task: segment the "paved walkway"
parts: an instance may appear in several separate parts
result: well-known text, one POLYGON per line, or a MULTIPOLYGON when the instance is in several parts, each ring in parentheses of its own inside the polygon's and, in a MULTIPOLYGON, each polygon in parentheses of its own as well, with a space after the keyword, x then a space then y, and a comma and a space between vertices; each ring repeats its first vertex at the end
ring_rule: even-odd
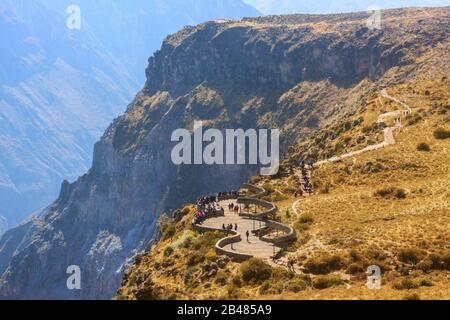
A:
POLYGON ((253 228, 258 229, 265 226, 265 223, 242 217, 228 210, 228 205, 231 203, 236 203, 236 200, 227 200, 218 202, 223 209, 224 207, 225 217, 220 217, 210 218, 204 221, 202 225, 208 227, 210 227, 221 230, 224 223, 226 227, 228 224, 238 225, 238 231, 241 235, 242 241, 225 246, 224 249, 235 251, 239 253, 249 254, 259 258, 270 259, 273 255, 278 253, 282 248, 275 246, 271 243, 262 241, 256 236, 252 234, 253 228), (245 234, 248 229, 250 235, 248 241, 245 234))
POLYGON ((317 165, 321 165, 326 163, 335 162, 345 158, 351 157, 370 151, 376 150, 396 143, 393 133, 395 130, 401 127, 401 117, 405 116, 411 113, 412 109, 408 105, 401 101, 389 95, 384 88, 381 92, 381 96, 394 102, 401 105, 403 109, 398 110, 381 114, 377 119, 377 123, 383 123, 386 118, 394 117, 396 120, 394 126, 385 128, 383 131, 384 133, 384 141, 378 144, 368 146, 360 150, 351 152, 338 156, 333 157, 329 159, 317 162, 317 165))

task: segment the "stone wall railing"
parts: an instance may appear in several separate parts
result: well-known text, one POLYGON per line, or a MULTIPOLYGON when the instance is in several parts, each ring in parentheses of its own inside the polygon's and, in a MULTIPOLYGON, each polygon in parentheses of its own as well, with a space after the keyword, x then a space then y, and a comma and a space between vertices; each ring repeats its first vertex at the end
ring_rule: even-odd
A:
MULTIPOLYGON (((267 210, 256 214, 246 213, 241 213, 240 215, 256 220, 264 221, 266 227, 280 231, 284 234, 282 236, 271 238, 263 235, 259 238, 263 241, 270 242, 276 244, 282 244, 287 243, 296 239, 296 234, 295 230, 291 227, 287 225, 274 221, 268 220, 268 216, 277 212, 278 208, 272 203, 268 201, 263 200, 252 197, 247 197, 243 198, 238 198, 237 203, 240 204, 249 205, 251 204, 260 206, 267 210)), ((251 185, 252 184, 246 184, 242 187, 256 193, 259 189, 259 193, 264 195, 267 194, 266 190, 263 188, 251 185)))
POLYGON ((282 236, 272 238, 265 236, 261 236, 261 240, 268 242, 270 242, 276 244, 280 244, 287 243, 296 239, 296 233, 294 229, 290 226, 274 221, 268 220, 270 221, 266 221, 266 226, 273 229, 279 230, 284 233, 283 234, 282 236))
POLYGON ((230 244, 235 243, 242 241, 241 234, 235 231, 230 231, 233 235, 230 236, 222 239, 217 242, 215 246, 215 249, 218 255, 226 255, 233 259, 234 261, 238 261, 239 262, 245 261, 253 257, 252 255, 248 254, 241 253, 230 250, 225 249, 224 247, 230 244))
POLYGON ((259 198, 264 196, 268 193, 267 192, 264 188, 260 187, 248 183, 244 183, 241 188, 244 189, 246 189, 251 192, 255 194, 247 196, 245 197, 247 198, 259 198))
POLYGON ((237 252, 225 249, 224 247, 232 243, 236 243, 242 241, 241 234, 235 231, 227 231, 210 227, 199 225, 198 224, 193 226, 194 230, 199 232, 218 231, 222 231, 230 235, 219 240, 215 245, 215 250, 218 255, 225 255, 229 257, 235 261, 239 262, 246 261, 254 256, 237 252))
MULTIPOLYGON (((291 227, 275 221, 268 220, 268 216, 277 212, 278 208, 273 203, 257 198, 257 197, 266 195, 267 193, 265 189, 249 184, 245 184, 241 187, 255 193, 255 195, 247 197, 238 197, 231 195, 227 195, 219 197, 220 201, 236 199, 238 204, 251 205, 257 205, 264 208, 266 210, 257 214, 247 213, 240 213, 240 216, 244 216, 256 221, 260 221, 266 225, 260 228, 262 235, 260 240, 276 244, 283 244, 293 240, 296 238, 295 230, 291 227), (282 232, 282 236, 271 238, 264 235, 267 228, 278 230, 282 232)), ((207 231, 221 231, 225 232, 230 236, 220 239, 215 245, 215 250, 218 255, 226 255, 235 261, 240 262, 247 260, 253 257, 252 255, 238 252, 226 249, 224 248, 228 245, 242 241, 241 234, 233 230, 227 231, 220 229, 197 224, 193 226, 194 230, 202 232, 207 231)), ((217 215, 224 215, 224 210, 216 212, 217 215)))
POLYGON ((273 203, 260 199, 254 198, 244 197, 242 198, 238 198, 237 201, 238 204, 249 205, 257 205, 262 207, 266 210, 265 211, 253 214, 251 213, 240 213, 241 216, 244 216, 249 218, 264 219, 262 220, 267 219, 268 216, 276 213, 278 209, 277 208, 273 203))

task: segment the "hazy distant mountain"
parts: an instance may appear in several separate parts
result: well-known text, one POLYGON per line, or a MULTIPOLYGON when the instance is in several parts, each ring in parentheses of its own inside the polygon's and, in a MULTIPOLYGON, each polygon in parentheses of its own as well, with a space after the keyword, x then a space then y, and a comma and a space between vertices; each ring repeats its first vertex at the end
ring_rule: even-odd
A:
POLYGON ((2 216, 0 216, 0 234, 1 234, 6 231, 7 227, 8 227, 7 224, 6 218, 5 218, 2 216))
POLYGON ((20 222, 26 215, 50 202, 57 192, 63 179, 74 179, 90 165, 92 145, 113 117, 121 112, 137 85, 123 66, 97 41, 92 33, 85 29, 71 31, 66 28, 66 20, 64 15, 58 15, 35 2, 22 0, 1 1, 0 8, 1 59, 0 76, 0 194, 1 212, 8 220, 10 226, 20 222))
MULTIPOLYGON (((102 43, 125 65, 127 70, 143 85, 145 78, 144 72, 149 56, 160 47, 162 41, 167 35, 175 32, 186 25, 194 25, 204 21, 223 18, 228 19, 239 19, 243 17, 261 15, 256 9, 240 0, 119 0, 79 0, 74 2, 80 7, 82 19, 102 43)), ((60 12, 64 12, 68 6, 75 3, 71 0, 38 0, 60 12)))
POLYGON ((81 30, 69 30, 66 26, 67 15, 66 8, 74 2, 63 0, 1 0, 0 5, 0 62, 0 172, 0 212, 9 222, 9 226, 14 226, 30 213, 50 203, 56 196, 63 179, 72 180, 87 170, 91 161, 93 145, 110 121, 125 109, 132 96, 144 83, 147 59, 160 44, 165 36, 186 25, 217 18, 235 18, 259 14, 256 10, 239 0, 137 0, 133 1, 119 0, 76 1, 81 10, 81 30))
POLYGON ((409 7, 414 6, 443 6, 450 5, 448 0, 372 0, 345 0, 341 1, 333 0, 318 0, 314 1, 306 0, 243 0, 252 5, 264 14, 270 15, 271 14, 309 13, 317 14, 324 13, 339 13, 359 11, 364 11, 373 6, 377 6, 382 9, 391 8, 409 7))

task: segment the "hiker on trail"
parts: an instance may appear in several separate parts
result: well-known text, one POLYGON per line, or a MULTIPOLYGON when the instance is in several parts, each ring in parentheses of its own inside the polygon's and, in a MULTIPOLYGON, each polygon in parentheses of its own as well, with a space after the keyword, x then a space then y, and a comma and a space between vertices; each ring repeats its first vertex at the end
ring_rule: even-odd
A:
POLYGON ((235 213, 238 214, 239 210, 239 206, 236 205, 234 208, 235 213))
POLYGON ((236 223, 235 225, 235 231, 239 230, 238 229, 238 225, 236 223))
POLYGON ((225 232, 226 229, 225 224, 223 224, 222 227, 222 228, 225 232))
POLYGON ((247 229, 246 234, 247 242, 249 242, 249 235, 250 235, 248 230, 247 229))

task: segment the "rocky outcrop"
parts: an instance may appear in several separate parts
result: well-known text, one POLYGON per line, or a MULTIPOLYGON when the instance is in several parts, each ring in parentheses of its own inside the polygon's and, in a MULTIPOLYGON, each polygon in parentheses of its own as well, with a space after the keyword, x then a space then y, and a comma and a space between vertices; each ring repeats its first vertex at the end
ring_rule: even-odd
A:
POLYGON ((237 22, 216 21, 185 29, 166 39, 161 49, 150 59, 147 71, 147 84, 130 105, 125 115, 115 120, 95 147, 92 169, 73 184, 63 183, 58 200, 25 231, 12 230, 3 237, 9 244, 0 248, 0 259, 5 269, 0 280, 0 297, 8 298, 111 298, 118 287, 126 262, 136 253, 147 248, 152 239, 159 216, 195 199, 202 194, 237 188, 256 172, 257 166, 220 165, 216 166, 194 165, 175 166, 171 161, 171 133, 178 128, 192 129, 193 120, 203 120, 209 128, 243 128, 280 127, 284 146, 330 121, 339 112, 350 112, 377 84, 366 80, 391 81, 387 75, 391 68, 401 66, 406 73, 413 69, 416 57, 448 36, 448 10, 440 9, 433 19, 423 20, 418 12, 401 10, 389 11, 384 16, 393 18, 403 14, 409 23, 402 29, 397 27, 398 19, 386 20, 385 29, 372 31, 365 27, 365 16, 351 16, 316 17, 314 21, 304 22, 301 17, 249 19, 237 22), (70 265, 79 265, 82 273, 82 290, 72 292, 66 288, 66 268, 70 265))

